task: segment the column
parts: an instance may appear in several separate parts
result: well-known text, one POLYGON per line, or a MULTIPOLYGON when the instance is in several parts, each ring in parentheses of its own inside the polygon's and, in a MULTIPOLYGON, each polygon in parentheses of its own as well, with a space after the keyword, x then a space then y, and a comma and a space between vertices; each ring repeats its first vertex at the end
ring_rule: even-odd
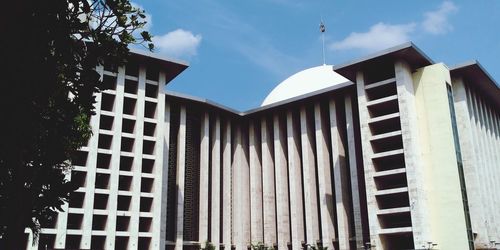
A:
POLYGON ((212 162, 211 166, 212 174, 212 194, 211 198, 212 202, 211 213, 211 237, 210 241, 214 244, 216 250, 219 250, 220 246, 220 198, 221 170, 221 126, 220 117, 216 115, 215 119, 215 123, 212 129, 212 150, 211 148, 212 162))
POLYGON ((287 162, 285 150, 286 143, 285 140, 286 128, 280 120, 279 114, 275 114, 273 118, 274 136, 274 147, 275 169, 276 200, 278 243, 278 249, 283 250, 289 249, 287 245, 290 240, 290 228, 288 198, 288 183, 287 178, 288 174, 287 167, 287 162))
POLYGON ((424 180, 424 168, 423 163, 419 158, 421 151, 419 145, 419 139, 420 137, 418 127, 417 111, 415 99, 415 91, 412 76, 412 71, 408 63, 403 61, 397 61, 395 64, 395 74, 400 114, 402 136, 404 153, 407 175, 408 188, 411 211, 411 216, 413 236, 415 246, 420 246, 431 240, 432 242, 428 220, 429 216, 429 211, 426 204, 426 188, 424 180))
POLYGON ((250 203, 249 178, 249 168, 245 150, 246 140, 243 135, 244 131, 242 123, 236 126, 235 137, 235 149, 233 163, 234 174, 233 175, 233 189, 234 193, 233 204, 233 234, 236 250, 246 250, 248 245, 250 242, 250 211, 249 207, 250 203))
POLYGON ((176 182, 178 190, 177 191, 177 212, 176 231, 176 235, 175 250, 183 250, 183 233, 184 211, 184 195, 185 173, 185 164, 186 142, 186 107, 181 105, 180 112, 180 124, 178 133, 177 152, 177 171, 176 169, 177 177, 176 182))
POLYGON ((209 199, 209 144, 209 115, 206 111, 202 114, 201 123, 201 134, 200 157, 200 179, 199 188, 200 193, 199 200, 199 241, 202 247, 205 247, 205 242, 208 241, 208 233, 209 199))
POLYGON ((264 243, 268 246, 273 246, 277 242, 276 227, 276 212, 275 201, 274 170, 274 166, 272 157, 271 153, 272 145, 272 139, 270 133, 270 129, 268 125, 266 117, 263 117, 261 121, 261 132, 262 154, 263 196, 263 205, 264 227, 264 243))
POLYGON ((350 236, 349 231, 349 217, 351 209, 350 206, 349 197, 348 172, 345 159, 346 159, 345 150, 340 134, 341 134, 341 125, 337 115, 337 106, 335 100, 331 99, 329 103, 330 119, 330 123, 332 155, 334 176, 336 209, 337 215, 339 249, 349 249, 349 240, 350 236))
POLYGON ((232 180, 231 157, 231 120, 225 120, 223 130, 223 194, 223 228, 222 235, 223 239, 224 249, 231 249, 232 242, 231 217, 232 212, 231 209, 231 184, 232 180))
POLYGON ((263 221, 262 214, 263 214, 262 191, 263 193, 262 184, 262 168, 259 155, 260 155, 260 136, 255 125, 255 121, 250 121, 249 128, 249 147, 250 169, 250 181, 251 203, 251 243, 264 242, 263 221))
POLYGON ((298 250, 302 249, 301 243, 305 240, 304 233, 304 224, 302 191, 301 168, 301 161, 299 152, 300 148, 299 141, 299 127, 294 122, 294 117, 292 111, 288 110, 287 113, 287 136, 288 158, 289 175, 290 197, 290 210, 291 214, 290 218, 292 243, 292 250, 298 250))
MULTIPOLYGON (((159 214, 160 218, 159 228, 155 227, 154 232, 160 232, 159 239, 158 248, 162 249, 165 248, 166 240, 166 234, 167 218, 167 207, 169 191, 168 188, 168 167, 169 161, 170 139, 170 115, 171 113, 170 104, 165 101, 165 94, 160 90, 158 101, 160 106, 158 107, 164 106, 164 115, 163 122, 158 124, 164 127, 158 130, 157 139, 162 147, 162 157, 158 157, 155 164, 156 174, 161 174, 161 181, 157 181, 154 186, 161 188, 161 196, 155 203, 155 208, 159 208, 160 211, 154 210, 155 215, 159 214), (158 200, 160 204, 158 206, 158 200)), ((165 75, 162 71, 160 75, 160 83, 165 82, 165 75)), ((162 109, 159 109, 159 121, 161 121, 161 115, 162 109)))
MULTIPOLYGON (((322 116, 321 108, 319 103, 315 103, 314 108, 315 129, 317 160, 318 181, 319 191, 319 202, 321 218, 321 228, 322 244, 329 249, 333 249, 333 240, 335 239, 334 216, 334 196, 332 186, 330 163, 330 156, 328 151, 327 140, 325 132, 329 128, 325 126, 325 122, 322 116)), ((333 152, 333 158, 338 157, 337 152, 333 152)), ((338 231, 339 237, 344 232, 338 231)), ((341 193, 341 189, 335 189, 336 193, 340 191, 341 193)), ((340 226, 342 218, 338 218, 340 226)), ((332 112, 336 112, 334 108, 332 112)))
POLYGON ((308 123, 307 111, 305 106, 300 107, 301 142, 302 146, 303 169, 304 203, 306 204, 305 209, 306 233, 306 243, 314 245, 319 238, 319 230, 318 213, 317 209, 318 205, 316 188, 316 184, 315 161, 312 142, 311 142, 313 135, 312 128, 308 123))
POLYGON ((347 137, 349 166, 351 187, 352 197, 352 208, 354 220, 354 229, 356 245, 356 249, 362 249, 364 246, 363 239, 361 211, 361 206, 359 184, 359 178, 357 170, 358 166, 356 151, 356 140, 354 130, 353 108, 352 103, 352 99, 350 94, 346 94, 345 99, 346 127, 347 137))

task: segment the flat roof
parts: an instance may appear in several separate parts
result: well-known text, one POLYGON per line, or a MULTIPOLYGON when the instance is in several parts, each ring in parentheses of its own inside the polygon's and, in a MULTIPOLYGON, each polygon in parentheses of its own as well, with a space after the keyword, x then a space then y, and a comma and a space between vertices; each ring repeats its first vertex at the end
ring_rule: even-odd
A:
POLYGON ((130 52, 134 57, 136 59, 140 62, 148 65, 157 65, 160 69, 164 71, 166 75, 166 84, 172 80, 182 72, 188 67, 189 67, 188 63, 180 60, 170 58, 163 56, 147 51, 136 49, 130 48, 130 52))
POLYGON ((488 72, 484 68, 477 60, 474 60, 456 65, 450 68, 450 73, 452 77, 464 77, 466 84, 468 84, 477 87, 481 92, 484 95, 498 107, 500 107, 500 88, 498 84, 488 72))
POLYGON ((403 59, 409 63, 412 67, 417 68, 429 65, 434 64, 433 60, 431 59, 416 46, 412 42, 408 42, 375 53, 367 56, 363 57, 341 64, 333 66, 333 70, 354 82, 356 81, 356 75, 357 71, 376 66, 382 63, 388 63, 398 59, 403 59))

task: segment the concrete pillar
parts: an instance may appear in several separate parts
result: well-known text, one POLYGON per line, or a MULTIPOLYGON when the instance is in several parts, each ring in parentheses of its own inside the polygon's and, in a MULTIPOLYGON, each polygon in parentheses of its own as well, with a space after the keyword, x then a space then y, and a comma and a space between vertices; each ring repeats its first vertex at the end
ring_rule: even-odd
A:
POLYGON ((258 133, 256 126, 254 121, 250 121, 249 128, 249 148, 250 170, 250 181, 251 203, 251 243, 263 242, 264 240, 263 220, 262 185, 262 168, 260 158, 260 133, 258 133))
POLYGON ((315 245, 317 240, 320 240, 319 227, 318 205, 316 187, 315 158, 313 148, 313 137, 312 126, 309 125, 307 111, 305 106, 301 106, 300 111, 301 137, 303 172, 304 194, 305 211, 306 231, 306 243, 315 245))
POLYGON ((274 181, 275 183, 274 172, 274 165, 272 155, 272 137, 270 133, 270 129, 267 121, 264 116, 261 121, 261 132, 262 154, 262 173, 263 177, 262 181, 263 185, 263 210, 264 232, 264 243, 268 246, 272 246, 277 243, 276 226, 275 188, 274 181))
MULTIPOLYGON (((480 129, 479 116, 477 106, 477 102, 476 97, 472 89, 467 89, 466 93, 470 104, 468 108, 470 110, 471 122, 471 132, 474 146, 473 148, 476 159, 475 166, 473 171, 477 174, 479 192, 483 196, 479 204, 483 209, 483 220, 479 222, 482 223, 478 226, 487 232, 484 236, 486 239, 484 244, 489 244, 489 237, 491 234, 491 227, 489 223, 489 218, 488 195, 484 181, 485 176, 484 171, 484 147, 483 149, 480 133, 480 129)), ((478 247, 485 247, 483 244, 478 247)))
POLYGON ((356 249, 361 249, 364 247, 363 236, 363 229, 361 213, 361 203, 359 186, 358 165, 356 154, 356 142, 354 130, 353 108, 352 99, 350 94, 346 94, 344 101, 345 103, 346 125, 348 153, 349 164, 350 178, 352 197, 352 209, 354 220, 354 234, 356 245, 356 249))
POLYGON ((337 106, 335 100, 331 99, 329 103, 330 126, 331 142, 335 189, 335 199, 337 216, 338 234, 339 249, 350 249, 349 241, 350 237, 349 219, 351 211, 350 203, 348 178, 349 178, 348 170, 346 164, 345 148, 341 139, 341 125, 338 117, 337 116, 337 106))
MULTIPOLYGON (((172 221, 167 222, 167 208, 169 192, 168 187, 168 165, 169 161, 170 139, 170 129, 171 125, 170 118, 171 113, 170 104, 165 101, 165 94, 162 92, 160 92, 163 97, 160 99, 159 97, 159 104, 164 103, 164 115, 162 128, 157 135, 158 139, 156 141, 161 140, 162 148, 162 157, 158 157, 155 165, 156 173, 161 175, 161 183, 156 183, 156 187, 161 184, 161 195, 160 204, 155 203, 155 208, 159 207, 160 212, 155 210, 155 214, 159 214, 160 218, 160 228, 155 230, 160 232, 158 249, 164 249, 166 242, 166 231, 167 223, 171 223, 168 225, 173 225, 172 221)), ((164 74, 160 74, 160 83, 164 82, 164 74)), ((161 108, 157 111, 161 112, 161 108)), ((159 117, 159 118, 161 122, 161 117, 159 117)))
POLYGON ((199 203, 199 241, 202 247, 204 247, 207 240, 208 242, 208 237, 209 201, 209 146, 209 113, 205 111, 202 116, 201 121, 201 134, 200 157, 200 164, 199 203))
POLYGON ((211 212, 211 237, 210 241, 214 244, 216 250, 219 250, 220 246, 220 206, 220 202, 221 168, 221 126, 220 117, 216 116, 214 125, 212 131, 212 150, 211 148, 212 162, 211 166, 212 174, 212 194, 211 199, 212 203, 211 212))
MULTIPOLYGON (((93 216, 93 207, 95 191, 95 182, 97 161, 98 149, 98 139, 100 119, 101 109, 101 102, 102 94, 100 93, 96 95, 96 115, 91 116, 91 127, 93 136, 89 139, 88 146, 87 174, 86 181, 86 189, 83 207, 84 212, 82 226, 82 238, 80 244, 80 249, 90 249, 91 247, 92 224, 93 216)), ((117 84, 115 92, 115 107, 119 107, 123 106, 124 79, 125 77, 125 68, 122 66, 118 68, 117 79, 117 84)), ((115 123, 113 128, 115 131, 117 125, 121 130, 122 110, 120 109, 114 109, 115 123)), ((113 143, 120 145, 120 135, 114 138, 113 143)))
POLYGON ((369 226, 370 244, 378 249, 382 249, 381 241, 378 233, 380 229, 377 216, 378 207, 375 196, 376 186, 373 177, 375 170, 371 157, 373 154, 373 150, 370 143, 370 139, 371 135, 370 128, 368 123, 370 116, 366 105, 368 101, 365 90, 365 81, 363 71, 358 71, 356 74, 356 84, 358 105, 360 126, 361 145, 364 167, 363 165, 365 179, 367 210, 369 226))
MULTIPOLYGON (((131 213, 129 229, 130 234, 129 243, 130 248, 134 248, 138 247, 139 235, 140 209, 141 187, 141 169, 143 154, 144 109, 145 105, 145 92, 146 70, 143 65, 139 67, 138 83, 138 87, 136 109, 135 142, 133 148, 133 152, 134 156, 132 172, 133 172, 132 187, 131 209, 131 213)), ((114 230, 116 226, 112 225, 112 230, 114 230)), ((118 164, 112 166, 120 166, 118 164)), ((115 183, 119 183, 117 179, 115 183)))
POLYGON ((483 218, 483 207, 481 204, 481 197, 482 193, 479 189, 479 179, 478 179, 475 167, 476 156, 474 150, 471 120, 468 104, 466 87, 463 81, 463 78, 453 78, 452 81, 454 105, 461 152, 461 156, 463 165, 463 169, 467 191, 469 209, 473 233, 477 233, 475 241, 476 248, 477 247, 485 246, 481 244, 487 244, 486 229, 480 226, 484 220, 483 218), (480 242, 481 246, 476 244, 480 242))
POLYGON ((398 102, 400 113, 401 126, 404 154, 407 174, 408 188, 410 202, 412 227, 414 243, 415 247, 419 247, 426 244, 426 242, 432 241, 430 232, 429 223, 429 210, 426 203, 426 191, 423 162, 418 159, 421 154, 419 140, 420 136, 418 130, 417 110, 415 99, 415 91, 412 76, 412 71, 408 63, 404 61, 397 61, 395 64, 395 75, 397 88, 398 102))
POLYGON ((233 175, 233 189, 234 193, 233 202, 233 234, 236 250, 246 250, 248 245, 250 244, 250 209, 249 172, 249 168, 247 159, 246 144, 246 140, 243 135, 243 129, 240 123, 236 128, 234 141, 235 143, 235 149, 233 163, 234 174, 233 175))
POLYGON ((289 194, 290 198, 290 210, 291 214, 290 218, 292 243, 292 250, 297 250, 302 249, 301 242, 305 240, 304 233, 304 224, 302 191, 301 168, 301 161, 299 151, 300 146, 299 143, 299 128, 295 125, 292 111, 288 110, 287 113, 287 144, 288 148, 289 184, 290 190, 289 194))
POLYGON ((177 144, 177 167, 176 174, 177 172, 176 182, 178 190, 177 191, 177 210, 176 231, 175 250, 183 250, 183 234, 184 212, 184 196, 185 174, 185 165, 186 161, 185 157, 186 151, 186 107, 181 105, 180 110, 180 124, 178 133, 177 144))
POLYGON ((223 169, 222 178, 223 199, 222 216, 223 220, 222 235, 223 239, 224 249, 231 249, 232 242, 231 223, 232 225, 231 214, 232 214, 231 207, 232 200, 231 189, 232 176, 231 159, 232 152, 231 147, 231 120, 225 120, 223 128, 223 169))
MULTIPOLYGON (((334 194, 332 188, 330 157, 327 144, 328 139, 326 133, 329 128, 325 125, 325 121, 322 115, 320 103, 316 103, 314 106, 315 131, 317 159, 317 171, 319 191, 319 205, 321 217, 321 228, 322 244, 329 249, 333 249, 333 241, 336 237, 335 236, 334 219, 335 221, 334 204, 334 194)), ((333 152, 333 157, 339 157, 335 154, 339 152, 333 152)), ((344 232, 338 231, 339 237, 344 232)), ((341 191, 341 189, 335 189, 336 193, 341 191)), ((337 218, 338 220, 342 220, 342 218, 337 218)))
POLYGON ((289 212, 288 189, 288 182, 287 178, 288 174, 287 167, 287 162, 285 149, 286 145, 285 139, 286 127, 280 120, 279 114, 275 114, 273 118, 274 136, 274 147, 275 169, 276 199, 277 222, 278 242, 278 249, 283 250, 288 250, 287 244, 290 242, 290 229, 289 212))

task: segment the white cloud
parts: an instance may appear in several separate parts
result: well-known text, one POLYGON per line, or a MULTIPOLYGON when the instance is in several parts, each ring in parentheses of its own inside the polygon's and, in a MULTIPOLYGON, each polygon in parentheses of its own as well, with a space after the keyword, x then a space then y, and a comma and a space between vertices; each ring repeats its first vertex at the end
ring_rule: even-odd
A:
POLYGON ((341 41, 335 42, 330 45, 330 48, 335 50, 360 49, 370 51, 375 51, 383 49, 406 42, 410 40, 410 34, 414 31, 416 24, 414 23, 396 25, 386 24, 381 22, 374 25, 366 32, 360 33, 354 32, 341 41))
POLYGON ((459 9, 454 3, 449 1, 444 1, 441 5, 437 10, 433 11, 426 12, 424 15, 425 19, 422 23, 423 30, 427 32, 433 34, 443 34, 453 29, 453 26, 448 22, 448 18, 450 14, 454 13, 459 9))
POLYGON ((158 52, 167 55, 175 57, 189 57, 193 56, 197 54, 197 50, 201 42, 202 38, 201 34, 194 35, 191 31, 187 31, 182 29, 178 29, 163 35, 158 35, 153 37, 153 42, 158 52))

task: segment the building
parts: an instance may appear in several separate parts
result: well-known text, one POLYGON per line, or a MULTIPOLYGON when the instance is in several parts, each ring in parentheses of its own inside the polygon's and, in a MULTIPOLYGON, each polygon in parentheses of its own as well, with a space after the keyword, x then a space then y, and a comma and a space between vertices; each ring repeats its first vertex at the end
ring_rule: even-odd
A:
POLYGON ((45 225, 35 249, 195 249, 209 241, 218 249, 247 249, 251 243, 259 242, 282 249, 300 249, 307 244, 321 244, 329 249, 427 249, 484 249, 494 247, 500 240, 499 178, 500 174, 500 88, 478 62, 472 62, 450 68, 441 63, 435 63, 410 42, 336 67, 324 65, 299 72, 278 85, 268 96, 261 107, 245 112, 235 111, 207 100, 165 91, 163 86, 186 68, 185 64, 147 54, 133 53, 135 60, 113 73, 100 66, 104 79, 113 88, 98 95, 97 113, 92 119, 94 136, 73 161, 75 166, 70 178, 82 186, 73 196, 69 204, 52 225, 45 225))

